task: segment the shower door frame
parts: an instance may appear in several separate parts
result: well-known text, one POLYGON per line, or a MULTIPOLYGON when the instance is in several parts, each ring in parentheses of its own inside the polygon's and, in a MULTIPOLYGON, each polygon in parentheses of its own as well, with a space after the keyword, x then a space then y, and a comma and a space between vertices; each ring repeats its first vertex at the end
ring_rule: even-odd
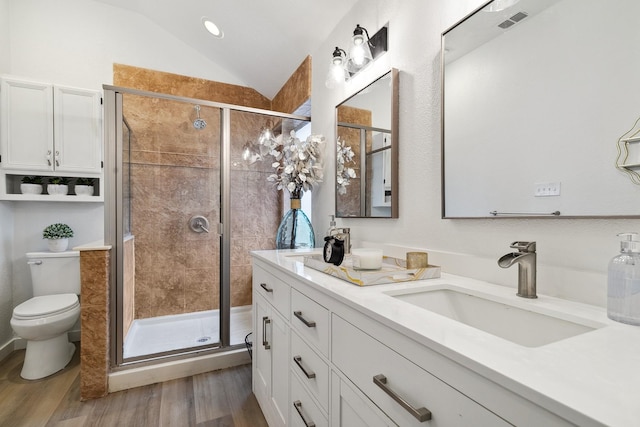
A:
POLYGON ((230 345, 230 319, 231 301, 230 297, 231 277, 231 187, 230 183, 231 165, 231 111, 252 113, 285 119, 312 122, 310 117, 199 99, 107 85, 103 85, 104 95, 104 156, 105 222, 104 237, 105 245, 111 246, 111 254, 109 287, 110 305, 110 368, 122 368, 162 362, 174 359, 182 359, 204 354, 232 350, 244 345, 230 345), (220 108, 220 222, 215 227, 220 239, 220 308, 220 347, 199 347, 172 351, 127 359, 123 358, 123 315, 124 253, 121 243, 124 234, 122 209, 123 161, 123 107, 122 94, 134 95, 220 108))

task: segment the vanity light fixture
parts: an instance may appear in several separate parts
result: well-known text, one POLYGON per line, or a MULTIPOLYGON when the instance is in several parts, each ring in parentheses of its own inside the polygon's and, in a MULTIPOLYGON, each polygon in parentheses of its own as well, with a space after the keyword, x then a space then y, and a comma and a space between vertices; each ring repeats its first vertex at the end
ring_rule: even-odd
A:
POLYGON ((347 70, 351 73, 355 73, 370 63, 373 59, 369 43, 369 35, 366 29, 362 27, 358 24, 354 30, 352 39, 350 44, 347 62, 347 70), (366 33, 366 39, 364 38, 366 33))
POLYGON ((222 30, 212 21, 208 18, 206 17, 202 17, 202 22, 206 30, 215 37, 220 39, 224 37, 224 34, 222 30))
POLYGON ((388 43, 388 27, 384 26, 370 38, 367 29, 358 24, 354 30, 348 53, 338 47, 335 48, 332 54, 332 59, 328 74, 325 83, 328 88, 332 89, 338 86, 363 69, 370 63, 383 53, 387 51, 388 43))
POLYGON ((346 52, 338 47, 336 47, 332 55, 332 60, 325 84, 329 89, 333 89, 337 87, 346 81, 349 76, 348 72, 346 68, 346 52))

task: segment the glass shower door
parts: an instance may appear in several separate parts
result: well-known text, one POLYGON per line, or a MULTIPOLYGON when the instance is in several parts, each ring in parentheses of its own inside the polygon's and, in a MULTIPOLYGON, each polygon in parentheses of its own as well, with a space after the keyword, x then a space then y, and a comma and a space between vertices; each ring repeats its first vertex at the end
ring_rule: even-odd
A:
POLYGON ((122 206, 123 240, 120 245, 123 249, 122 330, 123 360, 137 360, 152 355, 161 356, 183 351, 220 346, 220 237, 217 232, 220 221, 220 133, 221 112, 219 108, 178 100, 126 93, 122 95, 123 136, 122 163, 123 202, 122 206))

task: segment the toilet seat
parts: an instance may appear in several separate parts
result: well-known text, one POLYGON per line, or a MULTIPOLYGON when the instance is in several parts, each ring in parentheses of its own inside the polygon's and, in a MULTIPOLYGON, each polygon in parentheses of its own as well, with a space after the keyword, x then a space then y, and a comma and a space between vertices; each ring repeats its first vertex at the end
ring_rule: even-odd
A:
POLYGON ((61 314, 76 309, 80 305, 76 294, 69 293, 63 294, 40 296, 34 297, 22 303, 13 309, 13 319, 27 320, 56 315, 61 314))

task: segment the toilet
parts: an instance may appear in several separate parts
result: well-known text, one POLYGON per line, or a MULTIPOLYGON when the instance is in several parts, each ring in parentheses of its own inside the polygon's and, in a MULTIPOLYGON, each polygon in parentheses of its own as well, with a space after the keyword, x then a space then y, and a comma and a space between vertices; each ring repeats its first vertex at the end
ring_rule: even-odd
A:
POLYGON ((33 297, 14 308, 10 323, 15 333, 27 341, 25 358, 21 374, 22 378, 32 380, 43 378, 63 369, 70 361, 75 351, 75 345, 68 340, 68 332, 76 323, 80 314, 80 305, 78 297, 80 293, 80 274, 79 251, 67 251, 65 252, 32 252, 26 254, 32 278, 33 297))

